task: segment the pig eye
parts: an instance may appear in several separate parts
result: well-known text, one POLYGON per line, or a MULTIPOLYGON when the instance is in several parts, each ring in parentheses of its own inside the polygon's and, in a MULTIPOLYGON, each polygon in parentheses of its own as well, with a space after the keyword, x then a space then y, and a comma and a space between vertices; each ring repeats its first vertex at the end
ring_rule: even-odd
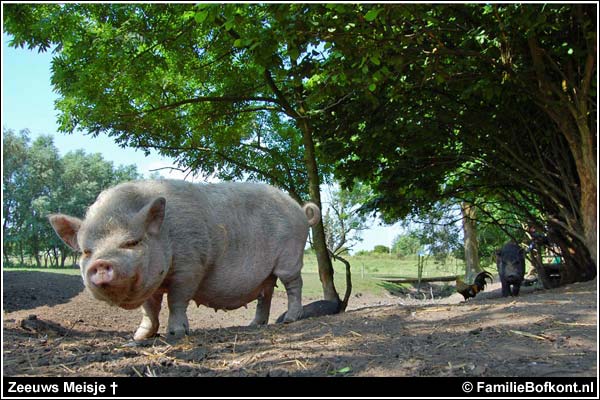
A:
POLYGON ((83 254, 86 258, 87 257, 91 256, 92 252, 90 249, 85 249, 83 250, 83 254))
POLYGON ((121 246, 121 248, 132 248, 138 245, 141 241, 141 239, 136 239, 138 240, 131 240, 124 242, 121 246))

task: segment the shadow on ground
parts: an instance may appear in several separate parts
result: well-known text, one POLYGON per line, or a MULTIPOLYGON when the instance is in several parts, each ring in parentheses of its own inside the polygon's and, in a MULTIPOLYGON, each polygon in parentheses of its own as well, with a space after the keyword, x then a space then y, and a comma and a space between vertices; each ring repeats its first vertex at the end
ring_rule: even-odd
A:
POLYGON ((42 306, 51 306, 59 304, 66 303, 84 290, 84 286, 81 277, 77 275, 71 275, 34 271, 3 271, 3 304, 5 312, 9 312, 32 309, 42 306))

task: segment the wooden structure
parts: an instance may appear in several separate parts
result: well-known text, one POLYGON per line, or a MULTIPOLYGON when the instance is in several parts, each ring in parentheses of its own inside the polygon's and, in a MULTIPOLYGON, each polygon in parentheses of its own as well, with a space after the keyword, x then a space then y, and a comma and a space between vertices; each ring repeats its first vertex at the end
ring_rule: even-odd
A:
POLYGON ((413 284, 421 282, 421 283, 438 282, 446 282, 455 281, 460 276, 456 275, 451 276, 419 278, 394 277, 392 276, 386 277, 387 276, 371 277, 374 279, 392 283, 398 283, 396 284, 405 283, 411 283, 413 284))

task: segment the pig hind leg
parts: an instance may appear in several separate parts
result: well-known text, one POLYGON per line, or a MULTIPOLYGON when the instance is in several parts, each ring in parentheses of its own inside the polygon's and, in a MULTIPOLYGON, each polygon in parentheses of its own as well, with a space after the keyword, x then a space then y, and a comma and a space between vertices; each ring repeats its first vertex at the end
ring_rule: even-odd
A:
POLYGON ((281 281, 286 289, 288 300, 288 309, 283 322, 292 322, 301 318, 303 309, 301 297, 302 291, 302 279, 301 275, 302 261, 302 257, 303 253, 301 251, 300 257, 295 259, 289 258, 284 262, 280 262, 278 266, 274 269, 274 273, 281 281))
POLYGON ((266 325, 269 319, 272 296, 277 278, 275 275, 272 275, 264 281, 263 286, 262 293, 259 295, 258 299, 256 312, 254 320, 251 322, 250 326, 262 325, 266 325))
POLYGON ((159 314, 161 307, 163 297, 163 293, 156 293, 146 300, 142 307, 142 311, 143 317, 139 327, 134 335, 134 340, 138 341, 150 338, 157 334, 159 327, 159 314))

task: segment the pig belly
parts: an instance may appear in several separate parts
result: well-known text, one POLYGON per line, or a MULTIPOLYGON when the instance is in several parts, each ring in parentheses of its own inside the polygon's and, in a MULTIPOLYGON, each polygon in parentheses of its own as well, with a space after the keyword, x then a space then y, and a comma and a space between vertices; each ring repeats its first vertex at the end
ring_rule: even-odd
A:
POLYGON ((243 287, 227 284, 222 281, 217 283, 210 279, 208 279, 201 284, 193 299, 197 305, 202 305, 219 310, 231 310, 239 308, 257 299, 262 293, 267 283, 264 279, 253 285, 247 281, 243 287))

